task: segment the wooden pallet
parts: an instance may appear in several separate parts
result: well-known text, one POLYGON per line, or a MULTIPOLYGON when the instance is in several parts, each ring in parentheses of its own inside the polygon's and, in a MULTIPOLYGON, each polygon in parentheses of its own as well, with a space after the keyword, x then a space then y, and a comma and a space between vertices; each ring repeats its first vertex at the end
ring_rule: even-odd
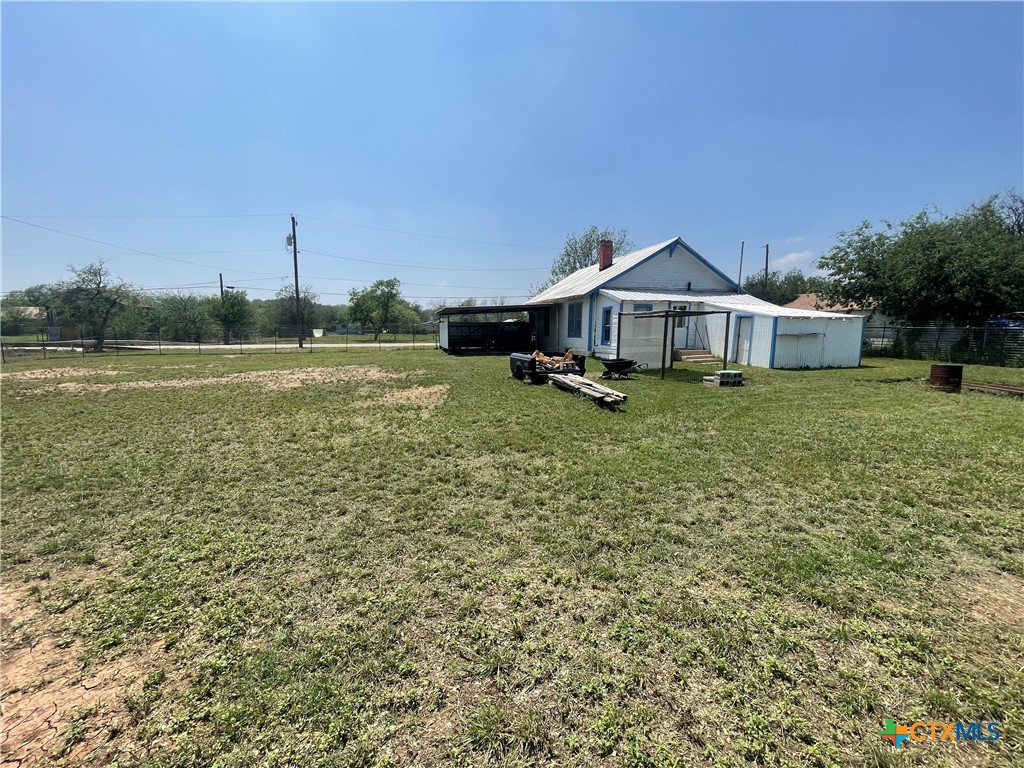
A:
POLYGON ((578 375, 574 374, 550 374, 547 379, 556 386, 563 390, 575 392, 607 405, 617 405, 623 403, 628 399, 627 395, 616 391, 578 375))

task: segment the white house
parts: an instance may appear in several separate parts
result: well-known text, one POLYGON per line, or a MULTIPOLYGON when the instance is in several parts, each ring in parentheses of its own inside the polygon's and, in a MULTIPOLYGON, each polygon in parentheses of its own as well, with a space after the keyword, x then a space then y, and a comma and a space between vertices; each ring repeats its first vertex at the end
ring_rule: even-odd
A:
POLYGON ((603 358, 629 357, 661 367, 664 320, 652 319, 639 322, 633 314, 670 309, 721 313, 673 318, 668 345, 675 349, 708 350, 720 357, 727 346, 728 362, 770 368, 857 367, 860 363, 864 319, 859 316, 781 307, 745 294, 740 287, 679 237, 620 256, 613 256, 610 242, 603 241, 599 263, 579 270, 529 300, 527 305, 547 305, 535 312, 538 348, 560 351, 569 348, 603 358))

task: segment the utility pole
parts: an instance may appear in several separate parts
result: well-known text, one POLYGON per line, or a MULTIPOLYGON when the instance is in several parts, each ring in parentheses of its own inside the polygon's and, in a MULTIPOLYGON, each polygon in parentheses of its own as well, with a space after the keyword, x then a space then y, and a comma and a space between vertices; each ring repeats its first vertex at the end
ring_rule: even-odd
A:
POLYGON ((297 254, 296 217, 292 214, 291 219, 292 230, 291 243, 293 248, 294 280, 296 307, 296 315, 298 326, 298 344, 300 348, 304 348, 303 324, 300 293, 297 254))
POLYGON ((220 289, 220 297, 223 302, 224 294, 224 290, 223 277, 222 273, 219 273, 220 289))
POLYGON ((744 254, 744 249, 745 241, 741 239, 741 250, 739 264, 739 272, 737 282, 737 291, 738 293, 742 291, 741 284, 742 286, 742 274, 744 254))
POLYGON ((765 282, 764 284, 766 295, 768 290, 769 284, 769 244, 765 243, 765 282))

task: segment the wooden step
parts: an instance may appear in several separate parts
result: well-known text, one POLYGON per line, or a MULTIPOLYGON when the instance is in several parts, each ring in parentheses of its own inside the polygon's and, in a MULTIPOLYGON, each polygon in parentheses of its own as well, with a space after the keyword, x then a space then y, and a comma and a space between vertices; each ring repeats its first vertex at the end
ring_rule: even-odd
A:
POLYGON ((674 352, 674 358, 676 361, 700 364, 706 364, 717 363, 721 360, 716 356, 711 354, 709 350, 676 349, 674 352))

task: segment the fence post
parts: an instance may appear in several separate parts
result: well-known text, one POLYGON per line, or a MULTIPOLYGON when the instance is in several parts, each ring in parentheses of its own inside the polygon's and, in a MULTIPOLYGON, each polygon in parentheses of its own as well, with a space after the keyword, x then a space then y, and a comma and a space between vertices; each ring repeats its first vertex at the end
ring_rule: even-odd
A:
POLYGON ((275 331, 274 350, 276 354, 278 350, 278 341, 279 329, 275 328, 275 331))
POLYGON ((40 333, 40 337, 42 340, 42 348, 44 362, 47 358, 46 357, 46 340, 44 335, 40 333))
POLYGON ((84 332, 82 327, 80 327, 80 339, 83 359, 85 356, 84 332))
POLYGON ((116 330, 112 329, 113 337, 114 335, 115 356, 119 356, 119 348, 118 339, 117 335, 116 330))
POLYGON ((6 361, 3 344, 2 337, 0 337, 0 362, 6 363, 6 361))
POLYGON ((198 353, 200 356, 201 354, 201 335, 197 335, 198 353))
POLYGON ((242 333, 239 329, 238 335, 240 354, 244 354, 243 350, 242 341, 242 333))
POLYGON ((162 356, 162 345, 161 330, 159 325, 157 330, 158 342, 158 354, 162 356))
POLYGON ((309 336, 309 353, 312 354, 313 352, 315 334, 311 327, 311 332, 309 336))

